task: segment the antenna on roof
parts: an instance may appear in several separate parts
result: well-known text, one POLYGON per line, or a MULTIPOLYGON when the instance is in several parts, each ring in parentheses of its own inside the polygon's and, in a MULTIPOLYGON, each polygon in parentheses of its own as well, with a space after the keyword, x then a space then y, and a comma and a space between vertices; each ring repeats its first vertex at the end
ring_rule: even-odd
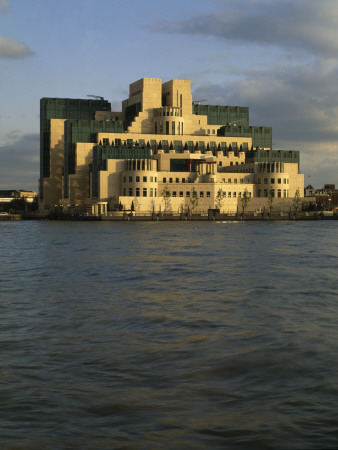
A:
POLYGON ((87 95, 87 97, 90 97, 102 100, 104 100, 104 97, 95 95, 87 95))

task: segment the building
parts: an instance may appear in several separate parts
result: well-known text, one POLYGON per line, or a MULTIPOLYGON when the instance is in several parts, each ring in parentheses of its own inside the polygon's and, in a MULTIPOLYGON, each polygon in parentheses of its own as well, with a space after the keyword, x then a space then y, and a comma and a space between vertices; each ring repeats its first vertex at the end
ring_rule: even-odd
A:
POLYGON ((194 211, 204 213, 216 207, 226 213, 237 212, 243 198, 250 198, 250 210, 259 210, 266 205, 268 199, 281 209, 288 209, 292 198, 297 191, 304 197, 304 177, 300 172, 298 151, 272 150, 272 131, 270 127, 249 126, 249 111, 248 107, 203 105, 193 101, 189 80, 172 80, 164 83, 158 78, 144 78, 130 85, 129 98, 122 102, 122 111, 113 112, 109 102, 100 97, 93 99, 73 99, 42 98, 40 102, 41 124, 39 203, 41 212, 48 213, 56 208, 65 212, 73 210, 95 214, 114 214, 113 211, 133 210, 137 213, 194 211))

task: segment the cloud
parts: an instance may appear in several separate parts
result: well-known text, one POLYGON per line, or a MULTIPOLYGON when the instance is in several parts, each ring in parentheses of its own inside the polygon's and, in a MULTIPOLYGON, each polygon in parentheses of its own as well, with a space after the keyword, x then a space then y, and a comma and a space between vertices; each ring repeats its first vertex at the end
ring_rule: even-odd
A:
POLYGON ((336 0, 278 0, 274 1, 268 0, 228 0, 225 7, 214 13, 209 13, 196 15, 184 21, 161 21, 156 30, 169 33, 180 33, 190 35, 212 36, 241 44, 268 46, 276 46, 285 50, 296 49, 315 55, 337 58, 338 44, 337 34, 338 26, 338 10, 336 0))
POLYGON ((10 59, 22 58, 33 55, 33 53, 25 44, 18 41, 14 39, 8 39, 0 36, 0 58, 12 58, 10 59))
POLYGON ((0 0, 0 14, 7 14, 5 13, 9 12, 10 8, 10 4, 8 0, 0 0))
POLYGON ((0 170, 0 189, 29 189, 37 191, 39 172, 39 153, 40 139, 39 134, 32 134, 18 135, 16 130, 8 134, 8 138, 12 141, 10 144, 0 147, 0 157, 1 161, 0 170))

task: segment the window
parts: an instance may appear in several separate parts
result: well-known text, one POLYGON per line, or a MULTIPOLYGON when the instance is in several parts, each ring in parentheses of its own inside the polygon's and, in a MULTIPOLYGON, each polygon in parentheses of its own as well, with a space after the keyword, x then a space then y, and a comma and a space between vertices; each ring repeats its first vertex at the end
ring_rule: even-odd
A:
POLYGON ((190 197, 190 191, 187 191, 186 193, 186 197, 190 197))
POLYGON ((182 183, 185 183, 185 178, 182 178, 182 183))
POLYGON ((231 197, 231 192, 228 192, 228 197, 231 197))
POLYGON ((126 192, 127 191, 126 188, 123 188, 123 196, 126 196, 127 195, 126 192))
POLYGON ((136 176, 136 182, 140 182, 140 177, 138 176, 136 176))
POLYGON ((176 183, 179 183, 179 178, 176 178, 176 183))
POLYGON ((175 135, 175 121, 173 121, 172 124, 172 135, 175 135))
POLYGON ((268 193, 267 189, 264 189, 264 197, 268 197, 268 193))
POLYGON ((281 178, 278 178, 278 184, 281 184, 281 178))
POLYGON ((157 188, 156 187, 154 192, 156 194, 153 196, 157 197, 157 188))
POLYGON ((140 195, 140 188, 136 188, 136 197, 139 197, 140 195))
POLYGON ((176 191, 173 191, 172 196, 174 197, 178 196, 177 195, 176 191))
POLYGON ((257 183, 260 184, 261 184, 261 180, 262 179, 258 178, 257 183))
POLYGON ((235 197, 236 199, 237 194, 235 191, 233 194, 234 199, 235 197))
POLYGON ((143 188, 143 197, 147 197, 147 188, 143 188))
POLYGON ((241 197, 241 192, 239 192, 238 195, 238 197, 241 197))
POLYGON ((231 183, 231 178, 228 178, 228 183, 231 183))
POLYGON ((273 178, 271 178, 271 184, 274 184, 275 183, 275 179, 273 178))
POLYGON ((204 196, 204 192, 202 191, 200 191, 200 197, 203 198, 204 196))
POLYGON ((281 189, 278 189, 278 197, 281 198, 281 189))
POLYGON ((163 183, 166 183, 166 177, 163 178, 163 183))
POLYGON ((268 183, 268 179, 266 178, 264 178, 264 184, 267 184, 268 183))
POLYGON ((222 179, 222 182, 225 183, 225 179, 222 179))
POLYGON ((258 189, 258 197, 261 197, 261 189, 258 189))
POLYGON ((235 178, 234 181, 234 183, 237 183, 237 178, 235 178))
POLYGON ((129 176, 129 182, 132 182, 132 176, 129 176))
POLYGON ((220 168, 222 165, 222 161, 220 161, 219 164, 220 168))
POLYGON ((147 182, 147 176, 143 176, 143 182, 147 182))
POLYGON ((157 182, 157 178, 156 176, 154 181, 157 182))
POLYGON ((129 196, 133 196, 133 189, 131 188, 129 188, 129 196))
POLYGON ((171 178, 169 178, 169 183, 172 183, 173 181, 173 179, 171 178))
POLYGON ((123 180, 123 182, 126 182, 126 177, 124 175, 123 180))
POLYGON ((230 166, 233 166, 233 162, 230 162, 230 166))
POLYGON ((180 191, 179 193, 179 197, 183 197, 183 191, 180 191))
POLYGON ((211 195, 210 196, 210 191, 207 191, 206 195, 209 199, 211 195))
POLYGON ((286 198, 286 188, 285 190, 284 188, 283 193, 284 198, 286 198))
POLYGON ((153 177, 150 177, 150 182, 153 182, 153 177))
POLYGON ((150 188, 150 191, 149 196, 152 197, 153 197, 153 188, 150 188))
POLYGON ((213 129, 212 132, 212 134, 215 134, 215 129, 213 129))

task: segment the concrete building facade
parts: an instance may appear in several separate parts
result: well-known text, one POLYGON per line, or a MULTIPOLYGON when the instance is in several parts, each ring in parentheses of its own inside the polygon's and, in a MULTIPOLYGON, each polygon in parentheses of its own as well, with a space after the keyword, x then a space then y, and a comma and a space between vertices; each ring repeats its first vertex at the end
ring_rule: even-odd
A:
POLYGON ((39 202, 41 212, 48 213, 57 208, 66 212, 73 209, 91 214, 112 214, 116 211, 133 210, 137 213, 196 211, 204 214, 210 209, 219 209, 224 212, 230 213, 239 210, 244 195, 251 210, 260 210, 272 197, 275 204, 287 208, 297 190, 303 198, 304 178, 299 169, 299 151, 272 150, 272 131, 270 127, 254 127, 249 125, 249 111, 248 107, 203 105, 193 102, 189 80, 173 80, 163 83, 159 78, 144 78, 130 85, 129 96, 122 104, 122 111, 112 112, 110 103, 102 98, 91 100, 80 100, 43 98, 40 102, 41 116, 41 160, 39 202))

